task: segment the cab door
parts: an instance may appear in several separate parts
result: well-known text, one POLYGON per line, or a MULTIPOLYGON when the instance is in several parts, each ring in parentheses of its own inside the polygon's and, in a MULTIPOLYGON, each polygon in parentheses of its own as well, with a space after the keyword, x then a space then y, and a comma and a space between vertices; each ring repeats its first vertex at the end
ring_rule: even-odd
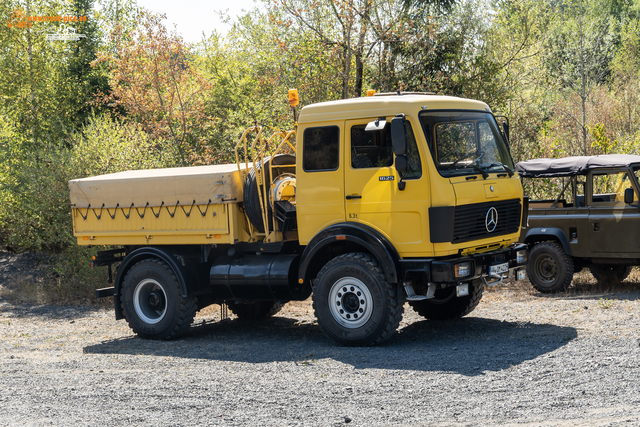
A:
POLYGON ((345 221, 344 176, 344 159, 341 148, 344 142, 343 122, 339 122, 324 126, 300 126, 299 133, 302 137, 302 149, 297 154, 297 188, 296 195, 297 203, 296 207, 299 239, 301 244, 306 245, 317 234, 330 225, 345 221))
POLYGON ((404 190, 400 190, 398 184, 402 180, 394 166, 395 159, 392 147, 390 127, 392 117, 380 118, 372 118, 346 121, 344 150, 345 166, 345 178, 344 193, 346 220, 366 225, 378 231, 388 238, 402 256, 423 256, 432 250, 432 244, 425 237, 426 220, 429 204, 429 187, 422 163, 423 157, 419 152, 413 131, 414 127, 408 119, 409 161, 410 166, 404 180, 406 184, 404 190), (367 124, 379 120, 380 130, 366 131, 367 124), (385 125, 380 124, 386 121, 385 125))

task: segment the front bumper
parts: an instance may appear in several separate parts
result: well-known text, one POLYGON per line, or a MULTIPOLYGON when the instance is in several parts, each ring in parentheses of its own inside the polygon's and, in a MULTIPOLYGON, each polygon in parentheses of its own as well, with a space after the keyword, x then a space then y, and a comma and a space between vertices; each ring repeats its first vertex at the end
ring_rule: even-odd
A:
POLYGON ((516 279, 524 277, 524 273, 518 274, 518 270, 523 269, 526 262, 526 256, 518 262, 517 252, 522 251, 528 251, 526 244, 515 244, 494 251, 467 255, 433 259, 405 259, 400 261, 402 282, 411 282, 417 280, 425 280, 430 283, 453 286, 461 282, 490 277, 494 279, 501 279, 504 274, 513 275, 516 279), (490 267, 504 266, 508 264, 508 271, 497 274, 490 274, 490 267), (465 265, 466 275, 456 274, 456 266, 465 265))

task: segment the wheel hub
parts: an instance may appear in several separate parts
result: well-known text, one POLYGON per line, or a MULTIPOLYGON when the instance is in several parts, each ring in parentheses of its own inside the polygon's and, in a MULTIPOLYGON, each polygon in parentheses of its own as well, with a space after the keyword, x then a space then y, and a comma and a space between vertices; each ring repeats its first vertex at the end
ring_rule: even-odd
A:
POLYGON ((537 264, 537 270, 541 279, 547 282, 553 281, 557 276, 557 264, 553 258, 549 257, 544 257, 539 260, 537 264))
POLYGON ((158 324, 165 316, 167 311, 166 296, 163 286, 157 280, 148 278, 141 281, 135 287, 133 298, 133 303, 136 314, 142 321, 148 324, 158 324))
POLYGON ((155 310, 159 308, 160 307, 162 302, 161 297, 162 296, 158 295, 155 291, 149 295, 148 302, 148 306, 153 309, 155 310))
POLYGON ((361 280, 351 277, 345 277, 334 283, 329 293, 328 301, 331 313, 336 321, 343 326, 350 328, 357 328, 365 324, 369 319, 373 311, 373 300, 370 292, 368 288, 361 280))

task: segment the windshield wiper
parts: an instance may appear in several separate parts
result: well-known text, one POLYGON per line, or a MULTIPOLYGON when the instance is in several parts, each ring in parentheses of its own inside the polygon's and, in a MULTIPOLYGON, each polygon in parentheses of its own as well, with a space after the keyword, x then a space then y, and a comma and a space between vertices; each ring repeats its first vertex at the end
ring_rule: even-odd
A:
POLYGON ((498 166, 502 167, 509 175, 509 177, 512 177, 513 176, 515 172, 502 163, 492 163, 484 167, 487 169, 498 166))
POLYGON ((483 179, 487 179, 489 177, 489 173, 484 170, 485 169, 480 168, 477 164, 474 163, 470 165, 473 169, 479 172, 483 177, 483 179))

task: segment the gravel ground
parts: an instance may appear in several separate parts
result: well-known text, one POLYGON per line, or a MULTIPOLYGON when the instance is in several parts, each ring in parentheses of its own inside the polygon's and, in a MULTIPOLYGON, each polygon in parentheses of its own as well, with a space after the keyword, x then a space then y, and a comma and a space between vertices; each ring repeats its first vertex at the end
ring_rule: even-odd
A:
POLYGON ((171 342, 144 341, 132 335, 124 321, 115 322, 112 311, 68 306, 34 306, 0 301, 0 425, 106 425, 335 426, 465 426, 486 425, 553 426, 636 426, 640 424, 640 284, 620 285, 605 292, 586 283, 558 296, 543 296, 526 287, 510 285, 488 291, 477 309, 466 318, 444 322, 424 321, 407 306, 399 333, 382 346, 371 348, 340 348, 324 337, 313 319, 310 301, 287 305, 278 316, 254 325, 231 318, 221 320, 219 305, 200 312, 190 335, 171 342))

